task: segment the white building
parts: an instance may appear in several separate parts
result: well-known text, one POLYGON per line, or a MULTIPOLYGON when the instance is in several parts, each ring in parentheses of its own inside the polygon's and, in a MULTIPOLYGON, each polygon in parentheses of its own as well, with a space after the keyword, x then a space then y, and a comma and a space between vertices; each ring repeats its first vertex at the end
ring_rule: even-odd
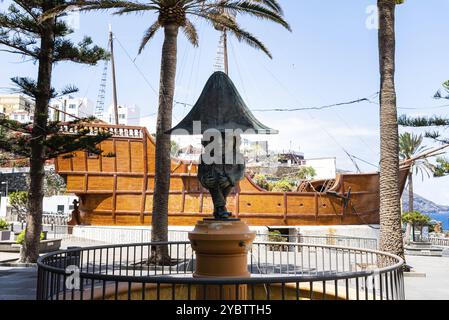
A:
POLYGON ((254 158, 265 157, 269 155, 268 141, 253 141, 246 139, 242 139, 242 147, 244 154, 247 158, 254 158))
POLYGON ((313 179, 335 179, 336 175, 336 158, 318 158, 314 159, 306 159, 303 161, 303 165, 309 167, 311 167, 315 169, 316 175, 313 179))
POLYGON ((54 99, 51 103, 52 108, 49 108, 49 119, 53 121, 61 121, 63 122, 76 120, 68 114, 71 114, 79 118, 88 117, 93 115, 94 109, 94 103, 87 98, 74 98, 69 96, 58 99, 54 99), (63 111, 63 112, 57 111, 59 110, 63 111), (67 114, 63 113, 66 112, 67 114))
POLYGON ((34 102, 30 99, 20 94, 8 94, 4 95, 0 95, 0 114, 4 115, 8 118, 14 120, 24 123, 28 122, 32 122, 33 118, 34 106, 34 102))
POLYGON ((13 112, 9 114, 9 119, 17 121, 21 123, 26 123, 33 122, 33 117, 32 112, 22 110, 20 111, 13 111, 13 112))
MULTIPOLYGON (((132 105, 118 104, 118 112, 119 124, 123 125, 140 126, 140 108, 136 105, 132 105)), ((111 124, 115 124, 114 106, 110 105, 107 111, 103 116, 102 120, 106 122, 111 124)))

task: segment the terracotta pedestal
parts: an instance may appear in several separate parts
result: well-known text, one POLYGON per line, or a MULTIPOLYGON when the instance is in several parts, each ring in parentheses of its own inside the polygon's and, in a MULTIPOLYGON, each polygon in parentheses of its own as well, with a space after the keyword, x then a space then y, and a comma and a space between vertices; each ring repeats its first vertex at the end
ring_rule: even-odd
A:
MULTIPOLYGON (((251 232, 246 224, 238 219, 223 220, 206 219, 197 223, 194 230, 188 234, 193 249, 196 253, 196 270, 193 276, 199 278, 203 277, 210 278, 244 278, 250 276, 247 265, 247 254, 251 247, 252 243, 256 236, 255 232, 251 232)), ((226 300, 243 300, 247 298, 247 289, 245 285, 240 285, 237 292, 236 285, 215 286, 211 285, 209 286, 198 286, 196 292, 198 300, 217 300, 221 299, 226 300)))

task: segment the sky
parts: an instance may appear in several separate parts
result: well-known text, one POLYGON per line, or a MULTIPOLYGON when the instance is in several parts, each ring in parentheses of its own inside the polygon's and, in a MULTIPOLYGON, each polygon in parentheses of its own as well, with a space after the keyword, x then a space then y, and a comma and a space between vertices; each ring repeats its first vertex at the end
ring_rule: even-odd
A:
MULTIPOLYGON (((377 35, 375 24, 375 0, 280 0, 292 29, 291 33, 279 26, 241 16, 238 21, 265 43, 273 55, 273 59, 231 37, 229 45, 229 74, 250 109, 296 108, 316 107, 370 97, 372 101, 321 110, 289 112, 254 112, 255 116, 268 126, 279 130, 279 135, 266 137, 250 137, 269 141, 269 148, 279 151, 292 149, 303 152, 307 158, 337 157, 337 168, 354 171, 354 166, 345 151, 375 165, 379 163, 379 108, 375 94, 379 91, 379 77, 377 35)), ((449 0, 407 0, 405 4, 397 7, 397 59, 396 80, 399 114, 449 116, 449 107, 436 108, 449 102, 433 99, 433 95, 449 77, 449 43, 446 38, 449 27, 449 0)), ((88 34, 98 45, 107 46, 108 28, 111 23, 115 36, 115 50, 118 96, 119 104, 137 104, 141 110, 141 124, 153 132, 155 128, 161 52, 163 35, 160 31, 141 55, 136 55, 142 35, 157 17, 154 13, 139 15, 114 16, 107 12, 91 12, 68 16, 76 32, 72 37, 76 42, 88 34)), ((219 34, 206 22, 192 18, 199 31, 200 45, 195 49, 180 32, 178 43, 178 58, 175 100, 183 103, 194 104, 213 69, 216 56, 219 34)), ((86 96, 96 102, 104 63, 93 67, 61 62, 55 67, 53 84, 57 89, 72 83, 79 88, 79 96, 86 96)), ((0 52, 0 93, 11 87, 11 76, 36 76, 36 65, 18 56, 0 52)), ((416 177, 415 192, 437 203, 449 205, 448 178, 431 179, 416 177)), ((188 113, 190 106, 178 104, 174 108, 173 125, 177 123, 188 113)), ((376 167, 358 160, 361 171, 377 171, 376 167)), ((106 106, 112 102, 110 73, 107 85, 106 106)), ((421 132, 415 129, 401 128, 401 132, 408 131, 421 132)), ((425 140, 427 146, 435 146, 431 140, 425 140)), ((9 2, 5 1, 0 8, 4 8, 9 2)))

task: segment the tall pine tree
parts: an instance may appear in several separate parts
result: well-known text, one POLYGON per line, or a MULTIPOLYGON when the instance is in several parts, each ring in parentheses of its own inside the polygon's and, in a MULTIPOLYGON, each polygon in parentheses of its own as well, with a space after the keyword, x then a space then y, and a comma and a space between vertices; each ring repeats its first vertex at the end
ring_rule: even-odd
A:
MULTIPOLYGON (((399 125, 406 127, 422 128, 426 128, 425 137, 433 140, 438 143, 445 145, 449 145, 449 137, 442 136, 440 129, 446 129, 449 125, 449 118, 433 115, 435 116, 428 116, 410 117, 406 115, 401 115, 398 120, 399 125)), ((438 157, 436 160, 436 165, 434 171, 434 177, 440 177, 449 175, 449 159, 442 157, 438 157)), ((443 90, 438 90, 434 96, 435 99, 442 99, 449 100, 449 81, 443 82, 443 90)))
POLYGON ((41 19, 45 14, 68 2, 64 0, 11 0, 11 5, 0 14, 0 50, 20 55, 34 61, 38 67, 37 79, 18 77, 12 79, 20 91, 34 99, 35 105, 33 123, 23 124, 4 118, 0 119, 0 125, 9 130, 7 139, 0 139, 0 148, 17 155, 29 158, 30 166, 30 186, 28 202, 29 206, 27 218, 26 234, 21 257, 22 262, 36 262, 39 252, 39 241, 42 224, 44 165, 46 160, 75 150, 84 149, 92 152, 101 153, 95 146, 99 142, 109 137, 109 133, 103 132, 92 134, 85 124, 91 119, 82 119, 68 125, 75 134, 71 135, 60 134, 60 123, 48 121, 48 106, 51 99, 59 95, 75 92, 75 88, 70 86, 64 89, 58 94, 51 84, 53 67, 55 63, 65 61, 92 65, 107 57, 107 53, 102 48, 92 45, 92 40, 86 36, 80 43, 75 44, 67 37, 74 32, 63 19, 64 14, 55 15, 48 19, 41 19))

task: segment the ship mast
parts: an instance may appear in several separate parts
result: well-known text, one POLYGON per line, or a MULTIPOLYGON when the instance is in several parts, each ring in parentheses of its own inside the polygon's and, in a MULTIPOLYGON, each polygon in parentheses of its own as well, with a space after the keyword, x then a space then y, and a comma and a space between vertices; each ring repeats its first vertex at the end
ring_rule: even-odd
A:
POLYGON ((214 67, 214 71, 221 71, 229 75, 228 57, 228 53, 227 36, 226 30, 220 30, 221 34, 218 45, 217 54, 215 61, 214 67))
POLYGON ((223 31, 223 36, 222 34, 223 39, 224 61, 224 67, 226 75, 229 75, 228 57, 227 39, 227 32, 225 28, 223 31))
MULTIPOLYGON (((215 29, 221 33, 221 34, 218 46, 217 55, 214 66, 215 71, 223 71, 227 75, 229 75, 229 70, 228 47, 228 39, 227 28, 221 25, 216 24, 215 29)), ((223 9, 222 8, 222 13, 230 19, 235 20, 235 15, 233 12, 223 9)))
MULTIPOLYGON (((113 40, 113 34, 111 25, 109 25, 109 34, 108 49, 109 49, 112 68, 112 83, 113 97, 114 119, 114 124, 118 125, 119 123, 118 113, 117 92, 116 80, 115 65, 114 53, 113 40)), ((109 61, 105 59, 100 85, 100 89, 98 94, 96 106, 94 114, 100 120, 104 115, 104 107, 106 90, 106 86, 108 69, 108 65, 109 61)))
POLYGON ((119 123, 118 111, 117 94, 116 82, 115 65, 114 57, 113 44, 113 34, 112 29, 110 24, 109 29, 109 43, 111 58, 112 73, 113 89, 113 106, 114 110, 115 124, 118 125, 119 123))

